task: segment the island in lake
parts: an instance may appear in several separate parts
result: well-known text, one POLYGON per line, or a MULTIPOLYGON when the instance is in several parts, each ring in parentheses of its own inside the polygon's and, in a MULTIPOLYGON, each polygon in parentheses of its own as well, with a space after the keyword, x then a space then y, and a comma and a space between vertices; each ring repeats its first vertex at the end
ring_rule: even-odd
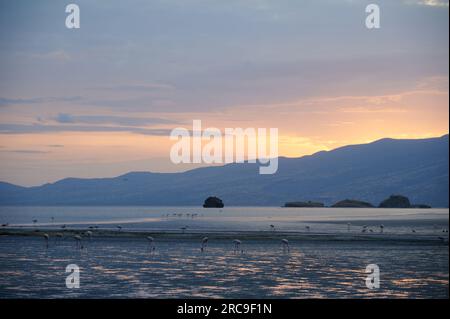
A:
POLYGON ((203 205, 204 208, 223 208, 224 206, 223 202, 220 198, 213 196, 211 196, 206 199, 203 205))
POLYGON ((332 205, 331 207, 338 208, 372 208, 375 206, 370 203, 363 201, 350 199, 347 199, 340 201, 332 205))
MULTIPOLYGON (((431 206, 426 204, 411 204, 409 198, 405 196, 401 195, 391 195, 390 197, 382 201, 378 206, 378 208, 421 208, 425 209, 427 208, 431 208, 431 206)), ((346 199, 339 201, 329 207, 336 208, 373 208, 376 206, 368 202, 359 200, 351 199, 346 199)), ((307 201, 296 201, 294 202, 286 202, 283 207, 326 207, 323 203, 319 202, 307 201)))

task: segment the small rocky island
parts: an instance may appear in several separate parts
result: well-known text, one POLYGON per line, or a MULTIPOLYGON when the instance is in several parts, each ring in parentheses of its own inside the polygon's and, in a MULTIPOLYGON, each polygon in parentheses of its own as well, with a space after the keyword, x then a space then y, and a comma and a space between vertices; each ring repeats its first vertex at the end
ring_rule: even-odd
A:
POLYGON ((347 199, 340 201, 332 205, 331 207, 338 208, 373 208, 374 206, 370 203, 362 201, 350 199, 347 199))
POLYGON ((324 204, 320 202, 306 201, 307 202, 301 201, 297 201, 299 202, 286 202, 284 205, 284 207, 324 207, 324 204))
POLYGON ((399 195, 391 195, 390 197, 382 201, 379 205, 380 208, 410 208, 411 206, 409 199, 405 196, 399 195))
POLYGON ((411 204, 409 199, 405 196, 399 195, 391 195, 391 196, 380 203, 379 206, 381 208, 431 208, 431 206, 424 204, 411 204))
MULTIPOLYGON (((409 199, 405 196, 401 195, 391 195, 390 197, 382 201, 378 206, 380 208, 420 208, 422 209, 431 208, 431 206, 424 204, 411 204, 409 199)), ((368 202, 363 201, 354 199, 346 199, 339 201, 329 207, 336 208, 372 208, 377 207, 372 204, 368 202)), ((304 207, 308 208, 317 207, 326 207, 324 203, 311 201, 294 201, 292 202, 286 202, 283 207, 304 207)))
POLYGON ((223 208, 224 206, 223 202, 220 198, 213 196, 209 197, 204 201, 203 207, 206 208, 223 208))

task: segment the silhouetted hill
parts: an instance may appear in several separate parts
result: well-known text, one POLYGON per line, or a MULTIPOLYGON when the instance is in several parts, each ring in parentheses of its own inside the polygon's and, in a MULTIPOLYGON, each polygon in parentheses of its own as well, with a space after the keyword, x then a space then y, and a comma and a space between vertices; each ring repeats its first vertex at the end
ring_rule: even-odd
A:
POLYGON ((405 194, 414 203, 425 203, 437 207, 448 207, 449 166, 448 135, 438 138, 411 140, 384 139, 367 144, 345 146, 331 151, 322 151, 312 155, 299 158, 280 158, 278 172, 273 175, 258 175, 258 164, 231 164, 219 167, 200 168, 181 173, 162 173, 134 172, 113 178, 100 178, 90 179, 68 178, 49 184, 27 188, 0 182, 0 205, 190 205, 201 206, 206 198, 213 194, 223 199, 227 206, 240 205, 268 205, 279 206, 287 202, 305 199, 324 203, 330 205, 346 198, 354 198, 373 203, 379 203, 391 194, 405 194))

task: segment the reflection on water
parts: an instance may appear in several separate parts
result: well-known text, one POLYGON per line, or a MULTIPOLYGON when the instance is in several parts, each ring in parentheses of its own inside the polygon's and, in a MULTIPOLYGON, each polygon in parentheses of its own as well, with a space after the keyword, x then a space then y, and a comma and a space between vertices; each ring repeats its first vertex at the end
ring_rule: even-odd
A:
POLYGON ((290 253, 284 252, 278 241, 262 240, 243 242, 243 252, 235 252, 231 242, 223 240, 211 240, 203 254, 200 250, 200 241, 167 239, 161 240, 156 239, 156 251, 152 254, 145 239, 134 238, 93 238, 82 251, 76 249, 72 240, 66 239, 58 243, 52 242, 47 250, 41 237, 0 237, 0 297, 83 298, 101 297, 168 298, 201 298, 205 297, 252 298, 381 298, 389 297, 404 298, 448 298, 448 246, 437 244, 395 244, 359 242, 314 242, 292 241, 290 253), (378 264, 381 271, 381 289, 370 290, 365 287, 365 267, 372 263, 378 264), (68 289, 65 285, 65 267, 73 262, 81 267, 81 289, 68 289))

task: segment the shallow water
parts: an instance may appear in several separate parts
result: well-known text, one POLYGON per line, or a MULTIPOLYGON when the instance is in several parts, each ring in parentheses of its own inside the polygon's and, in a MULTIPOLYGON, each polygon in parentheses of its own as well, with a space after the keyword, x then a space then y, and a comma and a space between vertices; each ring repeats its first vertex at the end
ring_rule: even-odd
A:
POLYGON ((380 225, 384 225, 384 232, 393 234, 410 233, 414 230, 417 234, 440 234, 444 228, 448 230, 449 209, 372 209, 312 208, 248 207, 232 207, 221 209, 207 209, 195 207, 0 207, 0 222, 23 227, 58 227, 64 224, 74 227, 84 228, 90 225, 98 225, 102 228, 113 229, 119 224, 126 230, 178 230, 182 227, 186 227, 191 230, 205 231, 209 230, 224 231, 271 230, 270 225, 274 226, 275 230, 288 231, 305 231, 308 226, 310 231, 330 233, 348 232, 348 222, 352 232, 360 232, 363 225, 367 225, 374 233, 380 232, 380 225))
POLYGON ((421 210, 417 209, 337 209, 233 208, 221 209, 132 207, 1 207, 0 212, 0 223, 9 223, 9 228, 32 231, 36 229, 59 229, 62 224, 73 230, 86 230, 88 225, 96 225, 103 229, 114 229, 119 223, 123 228, 121 233, 139 231, 180 232, 180 227, 188 227, 186 231, 194 235, 190 238, 156 237, 154 253, 145 238, 134 237, 94 236, 91 240, 83 238, 83 249, 77 249, 73 237, 57 240, 52 236, 47 249, 43 237, 0 236, 0 298, 95 298, 99 297, 118 298, 195 298, 199 297, 252 298, 448 298, 448 234, 441 231, 448 228, 448 209, 421 210), (210 239, 204 253, 200 251, 202 234, 208 231, 231 231, 242 240, 242 246, 236 252, 230 239, 210 239), (81 288, 70 289, 65 286, 66 273, 65 269, 68 264, 77 264, 81 269, 81 288), (380 268, 381 281, 379 289, 368 289, 365 284, 367 264, 377 264, 380 268), (295 232, 303 236, 290 238, 288 253, 274 233, 295 232), (371 236, 391 239, 365 241, 360 239, 363 224, 372 230, 371 236), (246 238, 244 234, 250 231, 263 231, 261 240, 246 238), (327 234, 326 240, 306 240, 309 234, 327 234), (435 239, 439 237, 444 237, 443 242, 435 239), (385 227, 381 233, 380 224, 385 227))
POLYGON ((47 250, 41 237, 1 237, 0 242, 1 247, 0 260, 0 297, 33 298, 92 297, 179 298, 215 297, 236 298, 404 298, 448 298, 448 245, 392 244, 345 242, 312 242, 290 241, 290 252, 283 249, 278 241, 269 240, 243 241, 241 251, 235 251, 231 242, 222 240, 211 241, 205 251, 201 253, 199 241, 160 240, 156 242, 156 248, 153 253, 145 239, 103 238, 94 238, 81 250, 75 248, 75 243, 68 239, 56 243, 52 240, 47 250), (365 267, 373 262, 380 267, 380 289, 369 290, 365 284, 365 267), (69 264, 77 264, 81 269, 79 289, 68 289, 65 285, 65 267, 69 264))

